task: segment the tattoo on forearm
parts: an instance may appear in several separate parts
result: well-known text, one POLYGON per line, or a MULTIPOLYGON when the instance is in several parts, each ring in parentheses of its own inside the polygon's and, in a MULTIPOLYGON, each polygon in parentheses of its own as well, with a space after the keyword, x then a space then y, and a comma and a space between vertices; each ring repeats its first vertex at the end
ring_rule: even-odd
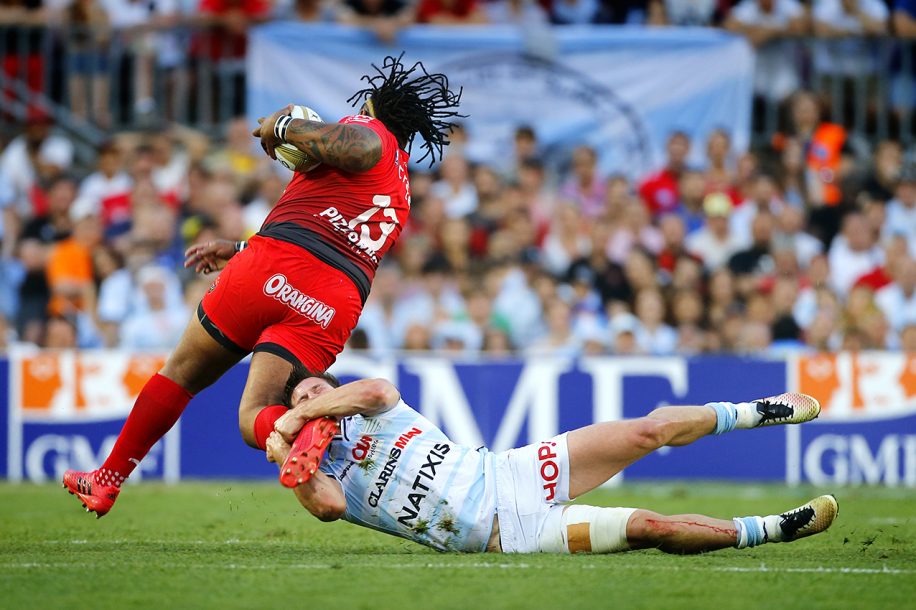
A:
POLYGON ((308 154, 321 161, 350 172, 364 172, 374 167, 381 157, 381 141, 378 135, 370 129, 360 125, 336 124, 331 125, 303 120, 294 120, 288 127, 286 141, 308 154))

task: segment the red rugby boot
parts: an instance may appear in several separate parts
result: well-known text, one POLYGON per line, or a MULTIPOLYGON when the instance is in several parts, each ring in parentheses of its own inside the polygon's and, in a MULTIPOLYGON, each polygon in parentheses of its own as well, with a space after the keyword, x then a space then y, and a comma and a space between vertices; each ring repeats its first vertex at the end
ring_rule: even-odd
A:
POLYGON ((98 471, 86 472, 81 472, 73 470, 66 470, 63 479, 63 485, 71 495, 77 495, 82 502, 87 512, 95 512, 99 519, 110 511, 120 491, 120 487, 115 485, 98 483, 97 476, 98 471))
POLYGON ((294 442, 285 462, 281 468, 280 481, 285 487, 293 488, 308 481, 311 476, 317 469, 333 437, 339 431, 339 425, 336 419, 332 417, 321 417, 307 422, 300 431, 294 442))

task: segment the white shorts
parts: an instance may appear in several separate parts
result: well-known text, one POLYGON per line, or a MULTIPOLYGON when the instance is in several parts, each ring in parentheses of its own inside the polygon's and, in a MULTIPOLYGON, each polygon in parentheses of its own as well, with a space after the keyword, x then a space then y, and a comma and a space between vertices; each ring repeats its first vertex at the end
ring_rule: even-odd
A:
POLYGON ((497 510, 502 551, 506 553, 527 553, 539 551, 538 541, 541 530, 552 507, 569 500, 569 463, 566 432, 549 440, 495 454, 495 463, 497 510))

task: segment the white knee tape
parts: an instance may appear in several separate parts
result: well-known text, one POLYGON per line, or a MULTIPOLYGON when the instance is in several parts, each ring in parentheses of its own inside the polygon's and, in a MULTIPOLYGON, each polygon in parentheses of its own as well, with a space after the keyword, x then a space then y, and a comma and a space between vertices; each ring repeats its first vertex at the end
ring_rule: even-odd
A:
POLYGON ((540 552, 565 553, 592 552, 597 553, 609 553, 629 550, 626 533, 628 520, 636 509, 597 507, 581 505, 559 505, 550 510, 539 537, 539 548, 540 552))

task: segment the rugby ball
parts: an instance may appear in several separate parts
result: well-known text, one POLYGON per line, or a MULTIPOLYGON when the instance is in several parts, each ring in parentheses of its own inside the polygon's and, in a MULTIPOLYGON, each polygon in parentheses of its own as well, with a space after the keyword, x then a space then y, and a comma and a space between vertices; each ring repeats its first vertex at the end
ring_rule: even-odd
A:
MULTIPOLYGON (((320 165, 320 161, 312 158, 291 144, 283 143, 275 147, 274 151, 278 162, 291 171, 304 173, 310 171, 320 165)), ((295 119, 305 119, 310 121, 323 122, 322 118, 312 109, 306 106, 300 105, 293 106, 290 116, 295 119)))

